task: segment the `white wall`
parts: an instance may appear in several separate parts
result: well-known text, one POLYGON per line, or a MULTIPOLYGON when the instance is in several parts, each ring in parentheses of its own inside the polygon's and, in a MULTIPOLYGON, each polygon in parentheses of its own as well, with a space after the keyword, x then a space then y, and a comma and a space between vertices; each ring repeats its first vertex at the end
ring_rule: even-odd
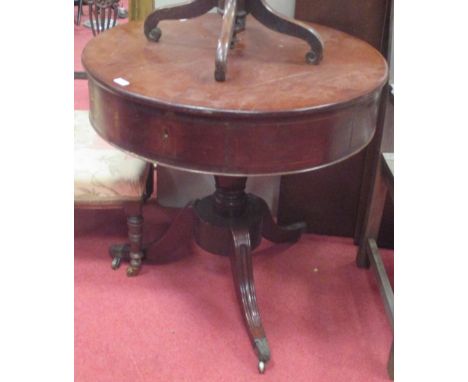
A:
MULTIPOLYGON (((214 181, 212 176, 207 175, 193 174, 186 172, 169 169, 164 169, 160 168, 158 172, 158 189, 157 191, 159 203, 165 206, 177 207, 181 207, 191 200, 211 194, 214 190, 214 181)), ((276 214, 279 191, 280 177, 257 177, 255 178, 250 178, 247 185, 248 192, 252 192, 265 199, 276 214)), ((294 16, 295 0, 267 0, 268 3, 276 10, 290 17, 294 16)), ((156 7, 180 3, 180 0, 156 0, 156 7)))

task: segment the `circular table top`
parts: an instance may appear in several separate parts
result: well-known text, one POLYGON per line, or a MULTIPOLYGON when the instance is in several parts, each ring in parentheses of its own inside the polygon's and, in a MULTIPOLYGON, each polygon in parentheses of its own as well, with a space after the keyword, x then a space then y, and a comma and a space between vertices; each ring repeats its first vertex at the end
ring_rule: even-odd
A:
POLYGON ((116 27, 93 39, 86 47, 82 56, 82 62, 89 75, 100 84, 121 94, 148 103, 203 113, 286 113, 322 109, 355 101, 380 89, 385 83, 387 76, 387 64, 381 54, 367 43, 339 31, 319 25, 313 25, 324 41, 324 59, 319 65, 305 64, 305 55, 309 46, 301 40, 268 30, 250 16, 247 21, 247 30, 239 34, 240 41, 228 55, 228 73, 226 82, 218 83, 213 79, 216 44, 221 28, 221 16, 214 14, 209 14, 199 18, 185 21, 161 21, 163 36, 158 43, 147 41, 143 33, 142 23, 130 23, 116 27))
POLYGON ((133 22, 119 26, 101 34, 88 43, 82 55, 83 64, 88 73, 90 94, 90 120, 95 130, 107 141, 142 158, 164 165, 190 171, 237 176, 288 174, 319 168, 343 160, 364 148, 370 141, 375 131, 380 93, 387 79, 387 63, 379 52, 363 41, 333 29, 314 24, 324 43, 324 57, 318 66, 305 63, 305 54, 310 49, 304 41, 268 30, 251 17, 247 17, 247 29, 239 35, 239 43, 229 52, 227 80, 221 83, 214 80, 215 55, 218 36, 221 29, 221 17, 214 13, 191 20, 161 22, 162 37, 158 44, 145 39, 142 23, 133 22))

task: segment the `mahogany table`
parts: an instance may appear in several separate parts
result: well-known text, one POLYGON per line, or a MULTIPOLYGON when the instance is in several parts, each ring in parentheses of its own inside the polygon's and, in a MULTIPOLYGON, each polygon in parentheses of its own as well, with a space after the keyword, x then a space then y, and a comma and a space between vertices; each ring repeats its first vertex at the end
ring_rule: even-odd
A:
MULTIPOLYGON (((324 45, 323 59, 320 65, 308 65, 303 61, 307 44, 301 40, 270 31, 253 19, 231 52, 229 75, 224 83, 216 82, 212 76, 212 54, 222 20, 214 13, 202 17, 184 22, 161 22, 165 36, 157 45, 145 38, 142 23, 131 23, 119 26, 93 39, 84 50, 82 60, 89 77, 90 107, 90 120, 96 131, 111 144, 159 165, 214 175, 217 188, 214 194, 189 204, 174 221, 164 236, 154 243, 148 243, 152 254, 162 255, 193 236, 198 245, 210 252, 230 257, 235 286, 248 331, 259 360, 259 368, 262 373, 271 356, 256 300, 251 253, 259 244, 262 236, 274 242, 296 241, 305 227, 303 223, 282 227, 276 225, 266 204, 261 198, 245 193, 246 178, 253 176, 294 173, 312 170, 344 160, 361 150, 370 142, 375 130, 378 102, 387 78, 387 64, 379 52, 366 43, 341 32, 319 25, 312 25, 322 38, 324 45)), ((126 253, 127 257, 141 260, 145 253, 126 253)), ((147 252, 146 260, 152 260, 147 252)))

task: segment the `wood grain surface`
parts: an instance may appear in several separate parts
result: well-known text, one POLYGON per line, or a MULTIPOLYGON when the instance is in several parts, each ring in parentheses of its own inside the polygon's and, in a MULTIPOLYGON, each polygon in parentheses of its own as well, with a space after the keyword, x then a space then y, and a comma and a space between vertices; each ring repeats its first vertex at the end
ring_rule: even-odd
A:
POLYGON ((218 15, 211 14, 185 22, 176 21, 161 23, 163 36, 158 44, 145 39, 141 23, 131 23, 119 26, 92 40, 85 48, 82 59, 89 76, 90 102, 90 119, 97 132, 110 143, 146 159, 168 166, 191 171, 234 176, 244 176, 294 173, 325 166, 343 160, 366 146, 374 134, 380 93, 387 77, 387 65, 380 53, 365 42, 329 28, 314 25, 325 42, 325 56, 320 65, 307 65, 304 61, 306 46, 302 41, 267 30, 250 18, 247 30, 240 35, 241 40, 230 56, 230 76, 225 83, 216 83, 212 77, 212 67, 220 19, 218 15))

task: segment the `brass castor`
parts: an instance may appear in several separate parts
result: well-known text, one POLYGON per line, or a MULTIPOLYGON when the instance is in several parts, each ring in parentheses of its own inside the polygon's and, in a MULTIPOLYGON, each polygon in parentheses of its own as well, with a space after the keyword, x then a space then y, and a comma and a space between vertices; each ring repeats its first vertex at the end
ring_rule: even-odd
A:
POLYGON ((258 368, 260 374, 264 374, 265 372, 266 365, 263 361, 259 361, 258 368))
POLYGON ((130 265, 127 269, 127 276, 129 277, 133 277, 137 276, 140 270, 140 267, 134 267, 130 265))

